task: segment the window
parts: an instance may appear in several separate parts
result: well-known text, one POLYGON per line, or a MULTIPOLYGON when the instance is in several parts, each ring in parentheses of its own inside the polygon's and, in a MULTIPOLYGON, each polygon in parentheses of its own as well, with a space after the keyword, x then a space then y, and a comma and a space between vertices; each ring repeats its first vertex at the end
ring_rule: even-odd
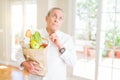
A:
POLYGON ((119 80, 120 78, 120 76, 117 74, 120 74, 120 34, 120 19, 119 21, 120 15, 120 6, 117 4, 120 4, 120 0, 89 0, 91 1, 85 0, 76 0, 76 7, 75 28, 75 37, 76 47, 77 53, 79 57, 79 69, 78 66, 74 72, 74 75, 83 77, 94 80, 94 79, 101 80, 119 80), (96 46, 98 46, 99 44, 99 51, 100 52, 96 51, 96 46), (97 38, 97 33, 99 34, 99 41, 97 38), (101 12, 97 14, 97 11, 99 11, 101 12), (101 25, 96 25, 99 23, 101 25), (97 29, 99 28, 100 30, 98 31, 97 29), (95 55, 99 55, 97 56, 95 58, 95 55), (97 15, 99 16, 101 17, 97 17, 97 15), (99 21, 97 24, 97 20, 99 21), (98 32, 96 32, 97 30, 98 32), (95 73, 96 71, 96 75, 95 73), (102 4, 99 4, 100 3, 102 4), (98 8, 99 7, 101 8, 98 8), (96 43, 97 42, 99 43, 96 43), (97 52, 99 53, 96 53, 97 52))
POLYGON ((96 49, 95 51, 96 47, 96 36, 97 22, 97 18, 98 4, 98 0, 76 0, 76 5, 75 26, 75 40, 77 53, 79 57, 80 61, 79 66, 78 64, 80 70, 75 70, 74 74, 78 76, 85 77, 85 78, 94 79, 95 75, 94 76, 95 70, 95 59, 96 49))
POLYGON ((16 60, 16 55, 19 51, 18 50, 19 46, 20 48, 19 41, 23 39, 25 30, 28 28, 35 29, 37 24, 37 6, 36 2, 38 1, 34 0, 25 0, 21 1, 15 0, 13 1, 11 1, 11 18, 12 34, 12 57, 11 55, 12 60, 16 60))
POLYGON ((96 20, 97 16, 97 11, 98 7, 97 9, 98 4, 97 0, 93 0, 87 1, 88 0, 81 1, 83 0, 77 0, 76 3, 76 12, 75 21, 76 19, 75 28, 75 36, 77 48, 78 52, 79 51, 81 47, 81 51, 86 52, 88 53, 85 54, 87 55, 86 58, 89 58, 93 56, 87 52, 88 49, 92 51, 93 51, 93 47, 94 49, 96 45, 95 46, 96 42, 96 26, 97 18, 96 20))
POLYGON ((120 32, 120 20, 117 18, 120 18, 120 10, 119 12, 120 8, 118 4, 120 3, 120 1, 118 0, 111 0, 113 1, 107 0, 103 0, 102 5, 102 12, 100 13, 101 15, 101 33, 100 31, 101 35, 100 40, 101 41, 100 48, 99 62, 98 69, 98 80, 99 80, 103 79, 104 76, 104 79, 105 80, 119 80, 120 78, 117 74, 120 74, 120 65, 119 67, 120 59, 120 34, 119 36, 120 32), (105 75, 106 74, 108 75, 105 75), (111 77, 108 77, 109 76, 111 77))

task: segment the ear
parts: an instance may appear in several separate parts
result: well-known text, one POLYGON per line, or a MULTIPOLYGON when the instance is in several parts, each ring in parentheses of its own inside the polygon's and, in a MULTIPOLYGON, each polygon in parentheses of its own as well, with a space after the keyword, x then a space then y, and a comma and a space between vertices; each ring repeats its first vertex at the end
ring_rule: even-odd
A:
POLYGON ((48 20, 48 16, 46 16, 46 22, 48 20))

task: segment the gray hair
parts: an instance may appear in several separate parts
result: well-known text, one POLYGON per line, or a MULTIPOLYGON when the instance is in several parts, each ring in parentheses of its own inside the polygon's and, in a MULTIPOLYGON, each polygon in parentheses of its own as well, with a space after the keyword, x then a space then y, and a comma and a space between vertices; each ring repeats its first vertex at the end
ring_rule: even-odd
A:
POLYGON ((63 12, 64 11, 60 8, 55 7, 51 9, 50 9, 47 14, 48 17, 51 13, 52 12, 55 10, 59 10, 63 12))

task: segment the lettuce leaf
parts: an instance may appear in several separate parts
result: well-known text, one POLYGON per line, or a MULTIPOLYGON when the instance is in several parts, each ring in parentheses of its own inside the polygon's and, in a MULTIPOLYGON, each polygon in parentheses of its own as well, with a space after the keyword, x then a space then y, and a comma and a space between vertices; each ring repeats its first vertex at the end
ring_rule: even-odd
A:
POLYGON ((37 31, 31 36, 30 40, 32 41, 33 39, 35 41, 41 45, 43 41, 42 38, 42 37, 38 31, 37 31))

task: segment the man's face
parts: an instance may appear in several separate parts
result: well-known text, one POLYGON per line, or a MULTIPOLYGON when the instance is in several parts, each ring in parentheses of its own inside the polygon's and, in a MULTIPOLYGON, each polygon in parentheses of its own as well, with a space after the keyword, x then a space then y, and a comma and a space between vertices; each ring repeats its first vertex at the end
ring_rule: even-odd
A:
POLYGON ((46 17, 47 25, 51 30, 55 31, 61 28, 61 26, 63 22, 63 17, 64 15, 62 11, 58 10, 53 10, 50 14, 50 15, 46 17))

